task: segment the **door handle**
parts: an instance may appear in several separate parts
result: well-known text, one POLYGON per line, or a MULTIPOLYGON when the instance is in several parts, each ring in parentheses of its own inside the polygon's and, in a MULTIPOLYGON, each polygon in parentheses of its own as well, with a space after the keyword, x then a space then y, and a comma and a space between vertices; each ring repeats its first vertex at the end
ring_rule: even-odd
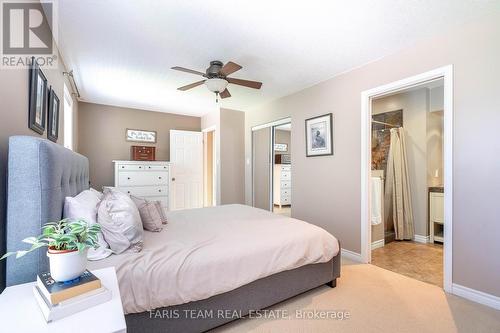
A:
POLYGON ((177 180, 174 178, 176 177, 172 178, 172 182, 173 181, 177 180))

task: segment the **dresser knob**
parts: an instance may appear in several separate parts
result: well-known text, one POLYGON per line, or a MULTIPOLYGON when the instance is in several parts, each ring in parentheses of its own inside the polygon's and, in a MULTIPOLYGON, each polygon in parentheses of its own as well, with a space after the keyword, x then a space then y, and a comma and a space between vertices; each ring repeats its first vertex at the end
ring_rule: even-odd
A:
POLYGON ((130 191, 127 191, 128 194, 130 194, 130 191))
POLYGON ((129 180, 132 178, 128 177, 126 178, 129 180))
POLYGON ((161 192, 161 189, 159 189, 159 192, 161 192))
POLYGON ((140 169, 143 167, 139 166, 139 170, 140 169))
POLYGON ((149 166, 149 169, 151 169, 151 166, 149 166))
POLYGON ((157 178, 162 179, 162 177, 160 176, 157 178))

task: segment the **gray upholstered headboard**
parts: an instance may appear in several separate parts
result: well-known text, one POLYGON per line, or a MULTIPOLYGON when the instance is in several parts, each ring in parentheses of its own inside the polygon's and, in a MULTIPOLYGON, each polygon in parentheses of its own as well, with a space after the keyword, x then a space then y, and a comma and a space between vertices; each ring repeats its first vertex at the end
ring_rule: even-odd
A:
MULTIPOLYGON (((22 243, 22 239, 39 234, 44 223, 51 221, 59 221, 62 217, 65 196, 74 196, 84 190, 89 188, 89 167, 87 158, 59 145, 44 139, 26 136, 14 136, 9 138, 8 169, 7 210, 7 251, 13 251, 28 248, 29 244, 22 243)), ((6 280, 7 286, 34 281, 38 272, 48 269, 48 261, 43 248, 16 260, 13 255, 7 259, 6 280)))

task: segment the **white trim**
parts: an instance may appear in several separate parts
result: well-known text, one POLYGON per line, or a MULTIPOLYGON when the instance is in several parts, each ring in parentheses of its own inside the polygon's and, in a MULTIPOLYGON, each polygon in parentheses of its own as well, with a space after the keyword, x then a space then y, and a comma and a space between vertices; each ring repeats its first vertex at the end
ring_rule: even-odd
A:
POLYGON ((289 123, 291 123, 291 117, 287 117, 287 118, 280 119, 278 120, 263 124, 255 126, 251 128, 251 131, 254 131, 265 128, 277 126, 289 123))
POLYGON ((362 262, 361 255, 358 253, 341 248, 341 256, 345 258, 346 259, 357 262, 362 262))
POLYGON ((371 250, 376 250, 374 249, 380 248, 385 246, 385 241, 384 239, 380 239, 382 240, 375 241, 371 243, 371 250))
POLYGON ((451 293, 456 295, 481 304, 500 310, 500 297, 483 292, 476 290, 460 285, 456 284, 452 284, 452 291, 451 293))
POLYGON ((444 290, 448 292, 452 290, 452 218, 453 208, 452 204, 453 182, 453 65, 448 65, 424 73, 361 92, 361 217, 361 257, 364 263, 371 263, 371 253, 370 249, 371 239, 371 222, 369 216, 370 208, 370 193, 371 187, 370 183, 371 163, 371 132, 371 100, 376 97, 396 92, 439 78, 444 78, 444 184, 444 203, 445 207, 444 216, 446 222, 444 228, 444 290))
POLYGON ((426 236, 414 234, 414 239, 412 239, 416 242, 421 243, 429 243, 430 241, 430 236, 426 236))
POLYGON ((208 132, 215 131, 216 129, 216 125, 211 125, 213 126, 210 126, 206 128, 202 129, 202 132, 208 132))

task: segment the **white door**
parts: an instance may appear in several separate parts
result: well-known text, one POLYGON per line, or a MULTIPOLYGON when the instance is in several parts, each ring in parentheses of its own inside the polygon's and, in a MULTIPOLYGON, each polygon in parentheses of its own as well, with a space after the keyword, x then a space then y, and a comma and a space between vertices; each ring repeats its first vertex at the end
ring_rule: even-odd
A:
POLYGON ((203 136, 202 132, 170 130, 170 154, 172 181, 171 180, 170 207, 171 210, 198 208, 203 206, 203 136))

